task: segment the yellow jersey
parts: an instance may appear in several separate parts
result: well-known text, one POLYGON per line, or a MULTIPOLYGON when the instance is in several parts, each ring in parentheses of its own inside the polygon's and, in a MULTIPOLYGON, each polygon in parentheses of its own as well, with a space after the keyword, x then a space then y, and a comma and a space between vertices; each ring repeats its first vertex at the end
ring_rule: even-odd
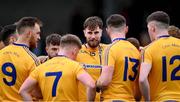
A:
POLYGON ((81 65, 79 63, 72 60, 63 56, 58 56, 51 59, 40 65, 30 74, 30 78, 32 78, 38 81, 39 86, 41 90, 43 98, 43 101, 77 101, 78 99, 78 85, 77 76, 85 72, 81 65))
POLYGON ((133 101, 135 100, 134 96, 136 89, 135 90, 135 85, 138 85, 138 80, 137 82, 138 77, 139 63, 140 57, 140 53, 134 45, 127 41, 123 38, 118 38, 114 39, 112 44, 109 46, 107 48, 105 52, 105 60, 103 65, 108 66, 113 66, 114 68, 114 70, 111 83, 106 87, 104 89, 102 92, 101 100, 105 100, 103 101, 110 100, 114 100, 129 101, 133 101))
MULTIPOLYGON (((102 56, 104 52, 105 48, 108 45, 104 44, 100 44, 96 49, 86 48, 88 47, 84 44, 79 52, 77 56, 76 61, 77 61, 84 65, 85 70, 90 74, 93 79, 96 80, 99 78, 101 71, 102 65, 101 67, 102 63, 102 58, 103 60, 104 56, 102 56)), ((82 83, 79 83, 78 86, 79 96, 79 100, 82 101, 87 101, 86 88, 82 83)), ((100 93, 96 93, 96 99, 94 100, 99 101, 100 99, 100 93)))
POLYGON ((147 46, 143 52, 142 61, 146 63, 148 63, 152 65, 151 70, 148 76, 148 78, 150 86, 150 97, 152 101, 159 101, 175 99, 179 101, 180 101, 180 40, 173 37, 163 36, 153 42, 148 46, 147 46))
POLYGON ((0 53, 0 66, 1 70, 0 75, 0 101, 17 101, 22 100, 21 96, 18 93, 20 87, 25 80, 27 78, 31 71, 33 71, 36 66, 39 65, 39 62, 36 57, 29 49, 26 45, 13 43, 13 44, 10 45, 2 49, 0 53))

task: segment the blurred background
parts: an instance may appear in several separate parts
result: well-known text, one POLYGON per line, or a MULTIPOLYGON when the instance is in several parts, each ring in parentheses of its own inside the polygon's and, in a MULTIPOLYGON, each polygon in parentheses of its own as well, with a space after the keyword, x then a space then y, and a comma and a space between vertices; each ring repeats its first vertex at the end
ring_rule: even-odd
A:
POLYGON ((39 18, 43 21, 43 25, 42 29, 41 40, 37 49, 33 51, 38 55, 45 54, 45 37, 52 33, 57 33, 62 35, 67 33, 71 33, 79 36, 82 42, 85 43, 85 38, 83 34, 83 23, 86 18, 90 16, 98 16, 102 18, 104 23, 104 30, 102 40, 103 43, 110 43, 110 40, 105 31, 105 24, 106 18, 110 15, 115 13, 122 14, 127 19, 127 23, 129 27, 129 31, 126 37, 133 37, 137 38, 140 42, 141 46, 145 46, 150 42, 149 37, 147 33, 146 22, 146 17, 151 13, 155 11, 160 10, 164 11, 168 13, 171 19, 171 25, 176 25, 174 26, 180 27, 180 17, 179 13, 180 13, 179 4, 178 0, 1 0, 0 7, 0 26, 2 27, 6 25, 14 23, 22 17, 27 16, 35 16, 39 18))

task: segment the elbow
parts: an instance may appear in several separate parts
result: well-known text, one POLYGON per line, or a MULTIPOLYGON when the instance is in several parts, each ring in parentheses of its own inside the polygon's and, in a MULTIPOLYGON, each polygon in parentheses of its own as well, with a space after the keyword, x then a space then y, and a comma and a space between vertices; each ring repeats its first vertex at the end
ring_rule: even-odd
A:
POLYGON ((106 81, 102 83, 102 86, 106 86, 105 87, 109 85, 110 83, 110 81, 106 81))
POLYGON ((139 81, 140 86, 141 85, 145 83, 147 79, 147 78, 142 77, 142 79, 140 76, 139 81))
POLYGON ((22 96, 24 92, 21 88, 18 92, 18 94, 22 96))
POLYGON ((93 82, 88 86, 93 89, 96 88, 95 82, 93 82))
POLYGON ((101 84, 104 88, 105 87, 109 85, 111 81, 109 80, 105 80, 101 82, 101 84))

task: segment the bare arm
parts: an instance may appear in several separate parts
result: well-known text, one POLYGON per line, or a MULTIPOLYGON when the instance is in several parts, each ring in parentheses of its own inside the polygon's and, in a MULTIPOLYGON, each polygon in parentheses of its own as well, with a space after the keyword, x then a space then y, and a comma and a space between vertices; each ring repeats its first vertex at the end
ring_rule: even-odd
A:
POLYGON ((114 70, 114 67, 110 66, 103 66, 101 75, 100 76, 97 82, 97 87, 101 88, 105 86, 108 86, 112 79, 113 74, 114 70))
POLYGON ((140 90, 145 99, 145 101, 150 101, 150 91, 148 79, 148 75, 151 69, 151 64, 145 63, 143 62, 141 65, 140 71, 139 82, 140 90))
POLYGON ((136 100, 136 101, 140 101, 142 95, 141 94, 139 87, 139 75, 137 79, 136 77, 134 88, 134 96, 136 100))
POLYGON ((42 63, 44 63, 48 58, 48 56, 38 56, 38 60, 42 63))
POLYGON ((29 77, 25 80, 25 81, 20 88, 19 93, 22 97, 24 101, 32 101, 32 97, 30 93, 36 85, 37 83, 37 81, 29 77))
POLYGON ((87 97, 88 101, 94 101, 96 94, 95 86, 95 82, 87 72, 80 74, 77 76, 77 79, 83 83, 83 84, 87 86, 87 97))

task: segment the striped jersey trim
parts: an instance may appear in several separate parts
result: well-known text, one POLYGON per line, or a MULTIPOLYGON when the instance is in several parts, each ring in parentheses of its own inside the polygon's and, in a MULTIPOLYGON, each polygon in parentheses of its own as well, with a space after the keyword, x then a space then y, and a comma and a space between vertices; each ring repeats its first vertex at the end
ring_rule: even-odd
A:
POLYGON ((145 52, 147 48, 148 48, 158 40, 156 40, 152 42, 148 45, 144 47, 141 51, 141 62, 144 62, 144 57, 145 59, 144 55, 145 57, 145 52))
POLYGON ((37 58, 27 47, 23 47, 27 53, 31 56, 34 61, 37 67, 40 63, 39 60, 37 58))
POLYGON ((105 50, 105 60, 104 65, 108 65, 108 60, 110 48, 118 42, 120 41, 117 41, 108 46, 105 50))

